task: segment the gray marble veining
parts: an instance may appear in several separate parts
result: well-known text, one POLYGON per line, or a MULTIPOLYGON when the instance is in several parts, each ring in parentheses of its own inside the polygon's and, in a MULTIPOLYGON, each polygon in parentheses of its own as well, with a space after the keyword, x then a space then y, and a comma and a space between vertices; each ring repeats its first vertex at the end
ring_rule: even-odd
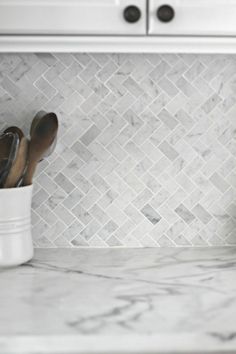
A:
POLYGON ((54 250, 41 249, 37 250, 33 261, 18 268, 0 271, 0 353, 68 353, 110 353, 116 349, 122 353, 173 352, 187 352, 236 350, 236 248, 200 248, 196 249, 184 248, 173 249, 169 248, 116 250, 107 249, 95 250, 58 249, 54 250))

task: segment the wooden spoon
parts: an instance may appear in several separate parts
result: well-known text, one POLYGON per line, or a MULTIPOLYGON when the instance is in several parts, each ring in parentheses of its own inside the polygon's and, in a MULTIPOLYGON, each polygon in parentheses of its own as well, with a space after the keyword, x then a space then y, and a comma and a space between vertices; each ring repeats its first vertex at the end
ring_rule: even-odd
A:
POLYGON ((26 164, 27 158, 28 144, 28 140, 24 137, 23 136, 20 142, 20 143, 15 161, 13 163, 9 173, 4 184, 4 188, 12 188, 16 186, 18 182, 22 175, 23 175, 26 164))
MULTIPOLYGON (((33 134, 36 127, 41 120, 47 113, 46 111, 40 110, 35 116, 32 121, 30 129, 30 136, 31 138, 33 134)), ((49 147, 45 152, 40 161, 41 161, 45 158, 51 155, 55 149, 57 141, 56 137, 49 147)))
POLYGON ((46 115, 47 113, 48 112, 42 110, 38 112, 33 119, 31 124, 30 131, 30 135, 32 138, 32 135, 37 124, 38 124, 42 117, 46 115))
POLYGON ((23 181, 23 185, 28 185, 32 184, 33 176, 35 172, 38 163, 41 159, 45 152, 50 146, 56 137, 58 129, 58 121, 57 117, 55 113, 49 113, 42 117, 34 129, 31 138, 29 145, 28 154, 28 165, 23 181))

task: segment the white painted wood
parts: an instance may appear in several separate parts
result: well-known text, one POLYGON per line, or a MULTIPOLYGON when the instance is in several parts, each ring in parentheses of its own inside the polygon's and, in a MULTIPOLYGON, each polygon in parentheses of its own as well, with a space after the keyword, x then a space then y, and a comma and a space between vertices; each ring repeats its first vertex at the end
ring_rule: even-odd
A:
POLYGON ((236 37, 165 37, 151 36, 147 37, 143 36, 138 37, 125 36, 121 37, 105 36, 23 36, 0 36, 0 52, 102 52, 148 53, 229 53, 236 54, 236 37))
POLYGON ((236 0, 186 0, 149 0, 149 17, 146 16, 146 0, 0 0, 0 52, 40 52, 44 51, 55 52, 129 52, 172 53, 176 52, 189 53, 236 53, 236 0), (156 9, 163 4, 172 5, 176 12, 174 20, 168 23, 161 23, 156 16, 156 9), (137 23, 131 24, 126 22, 123 18, 123 10, 130 5, 136 5, 142 10, 142 17, 137 23), (149 24, 149 36, 145 32, 149 24))
POLYGON ((212 36, 225 36, 236 35, 236 0, 157 0, 149 0, 149 34, 154 35, 195 35, 199 36, 203 35, 212 36), (157 19, 156 13, 159 6, 164 4, 167 4, 173 7, 175 11, 175 18, 170 22, 164 23, 157 19))
POLYGON ((13 34, 17 35, 22 34, 53 35, 51 34, 70 35, 99 35, 103 34, 108 35, 137 35, 146 34, 146 0, 0 0, 0 34, 13 34), (137 22, 132 24, 125 21, 123 17, 123 10, 130 5, 135 5, 139 7, 142 12, 141 19, 137 22))

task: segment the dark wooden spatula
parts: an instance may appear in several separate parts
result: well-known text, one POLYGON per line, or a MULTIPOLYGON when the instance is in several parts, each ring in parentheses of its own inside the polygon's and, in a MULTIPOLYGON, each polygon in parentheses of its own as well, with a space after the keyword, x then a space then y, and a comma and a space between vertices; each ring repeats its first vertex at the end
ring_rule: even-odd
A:
POLYGON ((4 131, 5 135, 7 133, 13 133, 17 134, 20 140, 24 137, 24 134, 20 128, 16 126, 11 126, 6 129, 4 131))
POLYGON ((8 175, 13 163, 15 160, 17 154, 19 143, 19 138, 17 134, 11 133, 5 133, 7 134, 3 134, 0 138, 0 162, 1 160, 3 165, 2 167, 0 175, 0 188, 2 188, 8 175))
POLYGON ((4 158, 0 160, 0 181, 2 177, 2 176, 5 172, 7 167, 8 162, 8 158, 4 158))
POLYGON ((56 137, 58 129, 58 121, 57 117, 55 113, 49 113, 42 117, 36 126, 34 127, 29 145, 28 152, 28 159, 27 157, 28 162, 27 169, 23 179, 23 184, 24 186, 32 184, 34 174, 38 163, 41 159, 56 137))
POLYGON ((9 154, 9 153, 12 143, 13 136, 10 132, 10 134, 4 134, 0 135, 0 160, 4 158, 7 158, 9 154))

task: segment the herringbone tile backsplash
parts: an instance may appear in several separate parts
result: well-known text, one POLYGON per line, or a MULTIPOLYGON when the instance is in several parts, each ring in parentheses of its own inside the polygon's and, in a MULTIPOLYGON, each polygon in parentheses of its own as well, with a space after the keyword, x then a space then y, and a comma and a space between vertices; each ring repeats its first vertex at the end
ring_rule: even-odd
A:
POLYGON ((57 149, 51 157, 40 164, 34 186, 33 211, 33 234, 36 247, 140 247, 236 245, 236 56, 209 55, 71 54, 0 54, 0 129, 17 124, 27 133, 34 114, 41 109, 56 112, 60 120, 60 129, 57 149))

